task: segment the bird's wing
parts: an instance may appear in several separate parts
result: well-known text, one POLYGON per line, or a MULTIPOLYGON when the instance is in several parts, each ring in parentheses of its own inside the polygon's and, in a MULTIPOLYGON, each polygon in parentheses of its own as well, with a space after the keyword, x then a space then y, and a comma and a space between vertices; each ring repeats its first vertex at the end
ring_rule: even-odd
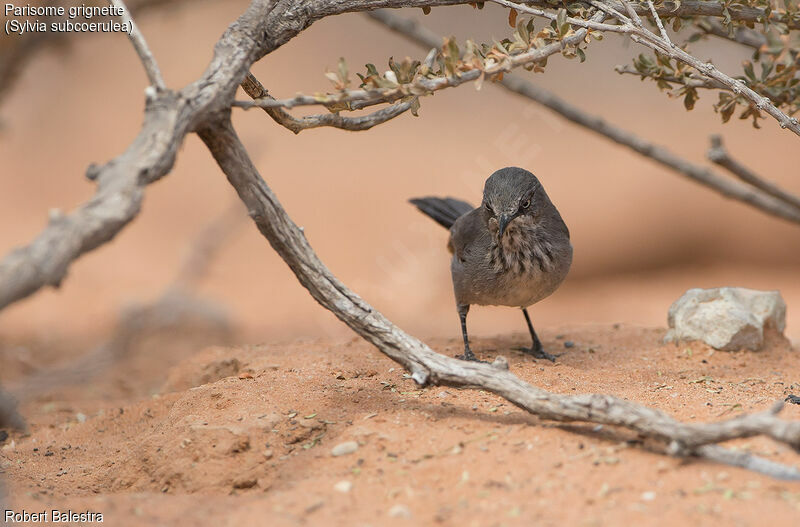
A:
POLYGON ((463 215, 456 220, 450 230, 450 237, 447 248, 461 260, 465 259, 465 253, 480 240, 486 229, 481 218, 479 209, 475 209, 463 215))

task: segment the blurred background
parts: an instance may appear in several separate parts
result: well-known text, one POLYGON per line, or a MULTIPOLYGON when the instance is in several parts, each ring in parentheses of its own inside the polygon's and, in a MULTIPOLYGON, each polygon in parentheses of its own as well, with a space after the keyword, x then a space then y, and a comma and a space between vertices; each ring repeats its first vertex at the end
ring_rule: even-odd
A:
MULTIPOLYGON (((800 339, 800 280, 800 228, 720 196, 488 82, 479 92, 470 84, 424 98, 418 119, 408 114, 369 131, 354 133, 330 129, 308 130, 296 136, 257 110, 234 110, 234 122, 260 171, 324 261, 338 277, 403 328, 421 337, 460 336, 449 276, 446 231, 418 213, 406 200, 422 195, 450 195, 478 204, 484 179, 497 168, 516 164, 532 171, 541 179, 571 230, 575 251, 574 266, 564 287, 532 309, 535 324, 543 329, 609 322, 664 327, 668 306, 688 288, 728 285, 780 290, 789 305, 787 336, 800 339)), ((89 163, 103 163, 121 153, 134 138, 142 122, 146 76, 124 34, 80 34, 35 54, 0 107, 0 254, 30 241, 46 224, 49 209, 70 210, 93 195, 94 185, 83 177, 89 163)), ((60 290, 47 289, 0 312, 0 336, 79 337, 104 333, 117 319, 121 305, 155 299, 173 279, 190 244, 206 224, 236 201, 234 192, 200 141, 189 135, 171 174, 148 188, 142 214, 111 243, 77 260, 60 290)), ((705 91, 692 113, 648 82, 613 72, 615 64, 626 64, 643 50, 612 37, 590 44, 585 64, 553 56, 544 74, 519 73, 586 110, 653 141, 696 163, 704 163, 710 134, 722 134, 731 153, 760 174, 800 194, 795 136, 768 119, 760 131, 744 120, 723 125, 711 108, 717 94, 705 91)), ((200 292, 230 309, 241 342, 283 341, 303 337, 349 337, 349 330, 314 302, 253 226, 244 220, 214 260, 200 292)), ((345 57, 353 73, 371 61, 384 71, 389 57, 424 57, 426 52, 359 14, 324 19, 254 66, 253 71, 276 98, 330 89, 323 73, 345 57)), ((137 19, 170 87, 178 89, 198 78, 209 62, 215 41, 248 4, 243 0, 205 1, 176 4, 141 14, 137 19)), ((466 7, 405 12, 442 34, 484 40, 508 35, 507 10, 488 5, 482 12, 466 7)), ((525 331, 524 320, 515 309, 475 308, 469 317, 472 334, 487 335, 525 331)), ((712 41, 696 45, 696 56, 713 58, 723 71, 737 71, 748 53, 726 43, 712 41)))

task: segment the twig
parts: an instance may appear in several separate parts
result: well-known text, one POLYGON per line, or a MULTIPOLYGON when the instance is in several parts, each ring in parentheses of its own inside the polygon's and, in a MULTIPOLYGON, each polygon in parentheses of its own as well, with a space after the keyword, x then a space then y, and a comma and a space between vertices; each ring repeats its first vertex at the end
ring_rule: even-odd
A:
POLYGON ((767 39, 761 34, 754 30, 744 27, 740 27, 734 28, 732 33, 718 22, 713 20, 705 20, 695 26, 708 34, 747 46, 755 50, 759 50, 767 43, 767 39))
MULTIPOLYGON (((663 412, 608 395, 563 395, 551 393, 529 384, 509 372, 507 362, 501 356, 492 364, 462 361, 436 353, 420 341, 405 333, 334 277, 312 249, 303 233, 288 216, 275 195, 261 177, 227 117, 197 132, 247 207, 255 224, 317 302, 329 310, 358 334, 373 344, 383 353, 406 368, 419 385, 442 385, 484 389, 541 418, 559 421, 581 421, 623 427, 664 443, 676 455, 704 455, 703 446, 734 439, 763 435, 800 449, 800 423, 781 420, 776 415, 780 408, 777 404, 768 411, 739 417, 718 423, 690 424, 679 422, 663 412)), ((780 470, 769 470, 773 477, 800 479, 800 473, 787 466, 775 464, 780 470)))
MULTIPOLYGON (((331 94, 312 96, 299 94, 294 97, 285 99, 262 99, 247 103, 264 108, 292 108, 297 106, 318 105, 329 106, 347 103, 357 103, 359 108, 362 108, 385 102, 392 102, 410 95, 420 96, 430 94, 446 88, 455 87, 467 82, 476 80, 483 75, 491 77, 509 72, 516 68, 541 61, 552 55, 562 52, 565 47, 579 44, 584 40, 588 32, 587 28, 580 28, 571 35, 558 42, 554 42, 539 48, 534 48, 511 56, 499 63, 488 66, 483 69, 475 68, 462 72, 457 76, 436 77, 432 78, 419 77, 410 83, 399 85, 395 88, 346 90, 331 94)), ((605 18, 605 13, 599 12, 590 17, 592 22, 599 22, 605 18)))
MULTIPOLYGON (((653 3, 652 0, 647 0, 647 4, 660 32, 662 39, 670 45, 670 47, 675 47, 668 35, 660 17, 657 12, 653 3)), ((632 9, 631 12, 636 13, 632 9)), ((637 23, 641 23, 640 19, 637 23)))
MULTIPOLYGON (((561 99, 553 93, 543 89, 534 84, 514 75, 508 74, 498 83, 507 89, 542 105, 571 121, 630 149, 715 191, 726 197, 748 204, 768 214, 796 223, 800 223, 800 211, 786 205, 748 187, 740 185, 715 173, 707 168, 693 164, 662 147, 609 123, 600 117, 589 114, 561 99)), ((365 14, 370 18, 401 34, 425 48, 441 40, 441 36, 413 20, 400 17, 387 10, 379 10, 365 14)))
MULTIPOLYGON (((768 97, 763 96, 754 91, 741 81, 732 78, 718 69, 713 64, 702 62, 679 47, 675 46, 666 38, 656 35, 645 27, 643 23, 628 18, 623 21, 635 29, 630 36, 633 41, 643 45, 692 67, 702 75, 715 80, 726 86, 737 95, 740 95, 751 102, 759 110, 763 110, 779 122, 780 128, 787 128, 800 137, 800 124, 796 118, 787 115, 773 104, 768 97)), ((630 7, 627 0, 621 0, 626 7, 630 7)), ((606 4, 613 5, 612 1, 606 0, 606 4)))
POLYGON ((643 78, 651 78, 654 80, 662 80, 667 82, 695 88, 712 89, 731 91, 729 87, 713 79, 700 76, 693 76, 687 79, 674 76, 663 75, 656 77, 652 77, 633 68, 629 65, 617 65, 614 69, 617 73, 635 75, 643 78))
MULTIPOLYGON (((626 33, 631 30, 623 26, 604 23, 572 17, 566 17, 566 22, 572 25, 579 27, 601 31, 626 33)), ((512 2, 508 0, 489 0, 490 2, 510 8, 525 13, 530 14, 551 20, 557 20, 558 16, 557 13, 534 8, 518 3, 512 2)))
POLYGON ((776 198, 800 211, 800 197, 792 194, 782 189, 775 184, 762 178, 745 166, 730 156, 723 144, 722 137, 714 134, 711 138, 711 147, 707 154, 708 159, 720 166, 724 168, 743 181, 776 198))
POLYGON ((156 61, 149 48, 141 32, 130 15, 127 8, 122 0, 110 0, 113 6, 122 10, 121 18, 124 23, 129 24, 131 29, 128 35, 134 48, 139 56, 152 86, 159 91, 166 89, 166 86, 159 68, 156 61))
MULTIPOLYGON (((412 108, 416 100, 415 96, 410 100, 397 103, 364 116, 354 117, 344 117, 337 113, 321 114, 296 118, 281 108, 262 108, 274 121, 298 135, 302 130, 328 126, 350 131, 363 131, 397 117, 412 108)), ((255 101, 234 101, 233 106, 247 109, 258 107, 257 100, 275 100, 251 72, 241 84, 244 91, 255 101)))

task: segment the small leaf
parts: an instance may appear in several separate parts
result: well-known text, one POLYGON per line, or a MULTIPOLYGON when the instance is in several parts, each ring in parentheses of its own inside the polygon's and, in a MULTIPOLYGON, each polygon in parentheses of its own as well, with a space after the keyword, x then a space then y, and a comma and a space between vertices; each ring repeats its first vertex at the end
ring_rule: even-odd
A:
POLYGON ((516 26, 517 17, 518 13, 515 9, 511 8, 509 11, 508 22, 510 26, 510 27, 515 28, 516 26))
POLYGON ((422 10, 425 16, 426 15, 430 14, 431 10, 431 7, 429 6, 424 6, 423 5, 422 10))
POLYGON ((693 109, 698 98, 697 90, 693 88, 686 90, 686 94, 684 100, 684 105, 687 111, 693 109))
POLYGON ((576 48, 576 51, 581 63, 583 63, 586 59, 585 53, 582 49, 578 48, 576 48))

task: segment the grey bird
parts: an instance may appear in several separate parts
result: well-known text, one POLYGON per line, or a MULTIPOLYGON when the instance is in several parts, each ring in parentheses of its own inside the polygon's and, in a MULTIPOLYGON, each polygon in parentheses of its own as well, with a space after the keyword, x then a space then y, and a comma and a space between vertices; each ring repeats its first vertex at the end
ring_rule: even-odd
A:
POLYGON ((422 212, 450 231, 448 249, 452 253, 451 273, 464 344, 464 354, 457 357, 466 360, 477 360, 469 345, 466 321, 471 304, 518 307, 522 309, 532 340, 532 348, 521 348, 535 357, 554 361, 555 357, 545 351, 534 329, 527 308, 552 294, 564 280, 571 265, 573 252, 568 228, 539 181, 531 172, 518 167, 507 167, 494 172, 485 182, 482 204, 476 209, 468 203, 452 198, 423 197, 409 200, 422 212))

